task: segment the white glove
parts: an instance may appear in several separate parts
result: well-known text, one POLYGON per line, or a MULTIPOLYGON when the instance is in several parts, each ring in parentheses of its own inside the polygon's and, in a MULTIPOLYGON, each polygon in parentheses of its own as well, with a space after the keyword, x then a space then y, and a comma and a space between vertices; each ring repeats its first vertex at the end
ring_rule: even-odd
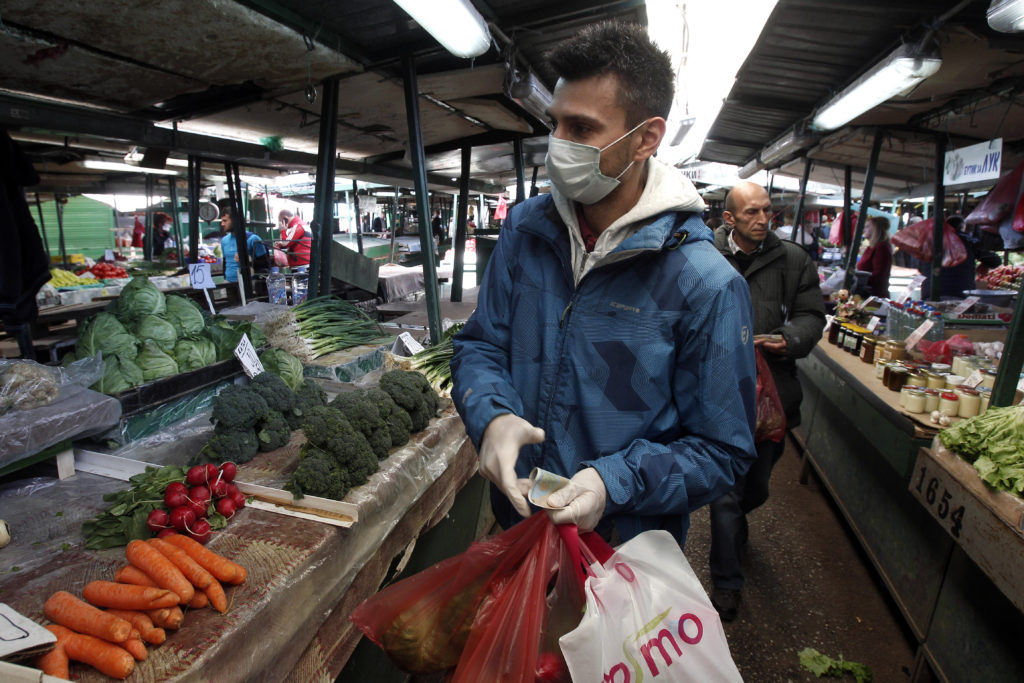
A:
POLYGON ((600 475, 595 468, 587 467, 576 473, 570 480, 569 484, 548 496, 547 501, 548 505, 562 508, 547 511, 553 524, 576 524, 580 532, 592 531, 603 517, 606 500, 606 488, 600 475))
POLYGON ((523 445, 543 443, 545 436, 544 430, 533 426, 527 421, 513 414, 509 413, 495 417, 488 425, 483 436, 480 454, 480 473, 504 492, 520 516, 527 517, 531 514, 529 505, 519 484, 515 469, 515 465, 523 445))

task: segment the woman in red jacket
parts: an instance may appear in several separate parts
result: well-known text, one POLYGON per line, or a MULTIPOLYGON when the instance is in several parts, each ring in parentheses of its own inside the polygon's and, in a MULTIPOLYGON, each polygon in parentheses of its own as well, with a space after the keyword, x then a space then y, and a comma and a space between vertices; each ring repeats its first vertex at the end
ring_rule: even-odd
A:
POLYGON ((275 243, 276 247, 285 250, 288 258, 289 266, 293 267, 309 265, 311 248, 311 234, 299 217, 289 210, 285 209, 279 212, 278 223, 282 236, 282 240, 275 243))
POLYGON ((870 272, 867 282, 868 295, 883 298, 889 298, 889 282, 893 257, 893 249, 888 235, 890 226, 888 218, 880 216, 872 216, 867 219, 865 230, 865 236, 869 242, 869 246, 864 251, 857 264, 857 269, 870 272))

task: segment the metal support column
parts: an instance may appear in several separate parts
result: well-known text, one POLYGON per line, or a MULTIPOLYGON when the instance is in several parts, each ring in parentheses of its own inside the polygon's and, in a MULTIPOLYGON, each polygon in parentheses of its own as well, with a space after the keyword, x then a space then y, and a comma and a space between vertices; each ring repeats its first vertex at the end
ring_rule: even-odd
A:
POLYGON ((462 301, 463 279, 465 264, 465 248, 467 232, 471 154, 472 148, 468 145, 463 145, 461 149, 461 172, 454 243, 455 254, 454 259, 451 299, 452 303, 462 301))
POLYGON ((311 254, 309 298, 329 294, 331 289, 331 253, 332 245, 337 138, 338 80, 328 80, 323 83, 317 168, 314 201, 314 216, 310 226, 313 236, 313 248, 311 254))
POLYGON ((516 135, 513 140, 514 157, 516 177, 516 186, 517 190, 515 203, 517 204, 523 201, 527 198, 525 192, 525 171, 523 159, 523 144, 521 135, 516 135))
POLYGON ((870 203, 873 185, 884 134, 884 129, 876 129, 873 142, 868 166, 866 170, 860 210, 856 227, 849 249, 846 267, 846 274, 844 286, 848 291, 853 286, 855 279, 855 270, 857 258, 870 203))
POLYGON ((176 245, 177 259, 179 267, 184 267, 185 262, 180 217, 180 210, 175 177, 169 177, 168 182, 170 201, 172 209, 171 213, 173 233, 176 245))
POLYGON ((153 257, 153 209, 152 211, 154 178, 151 174, 147 174, 145 181, 146 202, 143 247, 143 257, 145 261, 152 261, 153 257))
POLYGON ((534 166, 532 169, 531 187, 529 196, 532 197, 537 196, 539 191, 537 185, 538 166, 534 166))
POLYGON ((239 265, 238 273, 246 302, 253 297, 251 266, 248 250, 246 228, 244 214, 242 209, 241 188, 238 176, 238 164, 225 163, 225 171, 229 196, 232 225, 232 229, 235 239, 239 265))
POLYGON ((39 222, 39 227, 47 256, 48 262, 50 258, 50 252, 47 235, 45 227, 44 215, 42 210, 40 197, 38 191, 35 194, 35 200, 39 222))
POLYGON ((1024 316, 1024 295, 1018 295, 1014 313, 1007 336, 996 379, 992 392, 990 406, 1012 406, 1021 371, 1024 366, 1024 316))
POLYGON ((945 219, 945 204, 944 171, 945 155, 947 144, 945 135, 935 137, 936 148, 935 157, 935 172, 934 209, 933 254, 929 276, 929 283, 930 299, 939 300, 941 293, 941 287, 939 280, 942 266, 943 252, 943 238, 945 219))
POLYGON ((436 271, 430 223, 426 174, 416 72, 414 58, 410 53, 402 56, 402 67, 410 150, 412 157, 412 169, 414 178, 421 248, 423 255, 423 263, 427 313, 431 343, 436 344, 440 341, 442 334, 436 271))
POLYGON ((852 231, 851 227, 852 219, 852 166, 846 165, 844 171, 844 188, 843 213, 841 223, 841 230, 840 243, 847 241, 852 237, 852 231))
POLYGON ((796 208, 796 213, 792 236, 793 241, 802 247, 804 246, 802 238, 806 231, 804 229, 804 208, 809 176, 812 166, 812 162, 810 158, 805 157, 805 164, 800 186, 800 194, 796 208), (801 239, 797 240, 798 233, 801 239))
POLYGON ((355 216, 357 244, 358 254, 364 254, 364 248, 362 236, 362 225, 359 201, 357 179, 352 179, 352 197, 353 195, 352 209, 355 216))
POLYGON ((64 269, 68 267, 68 261, 65 243, 65 238, 63 218, 63 205, 61 201, 62 196, 59 194, 54 194, 56 217, 57 217, 59 237, 59 251, 64 269))
POLYGON ((199 212, 201 173, 201 160, 192 154, 188 156, 188 195, 189 217, 189 263, 197 263, 199 254, 199 212))
POLYGON ((391 217, 389 229, 390 233, 390 254, 389 263, 394 263, 395 259, 396 236, 398 227, 398 194, 400 190, 399 186, 394 186, 393 191, 391 217))

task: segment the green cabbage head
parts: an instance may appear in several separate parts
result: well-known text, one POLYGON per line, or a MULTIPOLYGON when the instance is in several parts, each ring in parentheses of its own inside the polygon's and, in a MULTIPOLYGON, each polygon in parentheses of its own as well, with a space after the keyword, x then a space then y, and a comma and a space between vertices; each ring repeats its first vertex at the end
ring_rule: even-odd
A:
POLYGON ((215 362, 217 358, 216 348, 211 340, 204 338, 196 339, 183 339, 177 342, 173 355, 179 367, 179 371, 185 372, 205 367, 215 362))
POLYGON ((147 340, 144 344, 136 359, 136 363, 141 370, 144 381, 148 382, 179 373, 178 363, 173 358, 162 350, 155 342, 147 340))
POLYGON ((166 313, 164 317, 173 325, 179 338, 195 338, 204 330, 205 323, 202 311, 193 301, 181 296, 173 295, 166 297, 166 313))
POLYGON ((107 394, 117 394, 144 383, 142 370, 131 360, 115 354, 104 355, 104 373, 102 378, 92 385, 93 390, 107 394))
POLYGON ((300 360, 282 349, 274 348, 268 348, 259 355, 260 360, 265 370, 279 376, 292 391, 296 391, 303 382, 303 366, 300 360))
POLYGON ((95 355, 102 350, 104 357, 116 354, 130 360, 136 358, 138 342, 112 313, 101 312, 86 321, 80 329, 75 352, 78 359, 95 355))
POLYGON ((135 321, 146 315, 162 315, 166 310, 166 302, 164 293, 151 283, 147 277, 139 275, 134 277, 121 291, 118 304, 118 316, 124 320, 135 321))
POLYGON ((177 341, 178 335, 173 325, 163 318, 153 315, 143 315, 136 324, 134 329, 135 335, 139 340, 144 342, 148 340, 154 341, 162 350, 168 353, 172 352, 177 341))

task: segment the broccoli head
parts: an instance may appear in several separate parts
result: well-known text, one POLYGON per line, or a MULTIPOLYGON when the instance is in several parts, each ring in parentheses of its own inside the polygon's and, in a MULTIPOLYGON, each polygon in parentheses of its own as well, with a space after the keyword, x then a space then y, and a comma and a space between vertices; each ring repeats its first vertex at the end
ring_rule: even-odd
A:
POLYGON ((253 428, 230 428, 218 423, 214 430, 214 434, 199 453, 211 462, 220 463, 231 461, 238 463, 244 463, 250 461, 259 451, 259 441, 253 428))
POLYGON ((408 413, 412 421, 412 432, 419 432, 428 425, 430 418, 435 415, 438 405, 438 398, 426 377, 419 372, 399 370, 392 370, 382 375, 379 386, 384 391, 389 394, 396 404, 408 413))
POLYGON ((284 416, 293 430, 301 428, 304 416, 311 408, 328 405, 327 394, 313 379, 305 378, 295 393, 295 406, 290 410, 284 412, 284 416))
POLYGON ((258 447, 261 452, 268 452, 284 446, 290 441, 291 430, 284 416, 279 412, 271 410, 266 418, 256 425, 256 434, 259 442, 258 447))
POLYGON ((270 409, 282 413, 294 408, 296 400, 295 395, 280 376, 270 372, 264 372, 252 378, 250 382, 250 387, 264 399, 270 409))
POLYGON ((391 438, 387 426, 380 413, 375 402, 368 396, 366 391, 358 390, 340 393, 329 405, 340 410, 353 427, 360 431, 367 439, 375 455, 379 460, 386 458, 391 447, 391 438))
POLYGON ((340 467, 335 459, 328 453, 307 442, 300 450, 300 460, 297 468, 284 486, 297 500, 307 494, 337 500, 342 500, 349 490, 349 482, 347 474, 340 467))
POLYGON ((220 425, 233 429, 250 429, 267 416, 269 408, 265 400, 251 388, 233 384, 224 388, 214 399, 212 417, 220 425))
POLYGON ((407 444, 412 428, 412 421, 408 413, 397 405, 389 395, 377 386, 366 391, 366 396, 375 403, 381 416, 384 420, 388 430, 392 447, 399 447, 407 444))
POLYGON ((344 465, 343 459, 348 452, 364 450, 372 454, 370 447, 363 434, 354 428, 338 409, 326 406, 311 408, 303 423, 303 430, 308 441, 321 449, 326 451, 339 460, 339 464, 344 465))

